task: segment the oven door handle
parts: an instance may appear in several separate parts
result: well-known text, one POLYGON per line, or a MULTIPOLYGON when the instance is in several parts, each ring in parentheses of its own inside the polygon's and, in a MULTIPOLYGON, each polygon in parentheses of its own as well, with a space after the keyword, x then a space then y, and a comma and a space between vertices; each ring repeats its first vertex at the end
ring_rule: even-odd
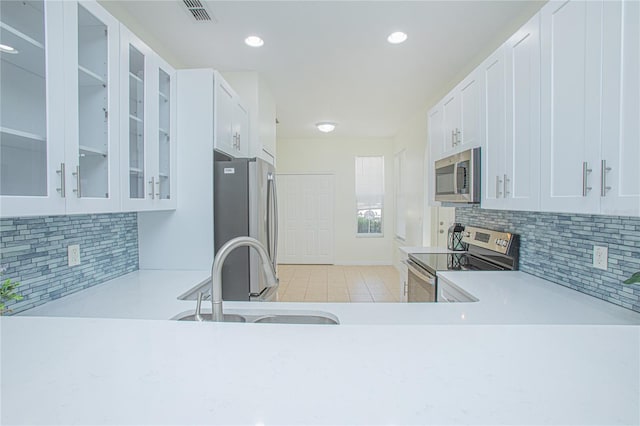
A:
POLYGON ((408 260, 407 264, 409 271, 415 275, 420 279, 424 281, 430 285, 435 286, 435 277, 430 274, 426 274, 417 268, 413 262, 409 261, 408 260))

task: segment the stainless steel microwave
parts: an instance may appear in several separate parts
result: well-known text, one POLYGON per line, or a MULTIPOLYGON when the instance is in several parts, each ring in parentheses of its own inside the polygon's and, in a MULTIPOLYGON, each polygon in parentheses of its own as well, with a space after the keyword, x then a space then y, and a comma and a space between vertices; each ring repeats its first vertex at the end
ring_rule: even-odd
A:
POLYGON ((435 162, 435 200, 445 202, 470 203, 480 203, 480 147, 471 149, 446 157, 435 162))

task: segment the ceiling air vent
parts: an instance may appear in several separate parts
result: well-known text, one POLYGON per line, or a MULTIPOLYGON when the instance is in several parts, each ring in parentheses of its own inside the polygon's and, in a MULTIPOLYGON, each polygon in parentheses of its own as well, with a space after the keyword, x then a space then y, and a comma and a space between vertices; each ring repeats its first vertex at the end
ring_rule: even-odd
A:
POLYGON ((207 10, 203 1, 199 0, 182 0, 185 6, 195 21, 200 22, 210 22, 214 21, 213 15, 207 10))

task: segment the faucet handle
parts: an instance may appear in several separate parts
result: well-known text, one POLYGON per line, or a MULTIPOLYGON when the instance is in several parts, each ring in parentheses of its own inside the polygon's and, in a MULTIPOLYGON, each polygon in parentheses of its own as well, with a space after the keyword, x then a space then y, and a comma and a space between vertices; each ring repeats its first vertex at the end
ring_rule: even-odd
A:
POLYGON ((204 320, 201 314, 201 305, 205 292, 200 291, 198 294, 196 308, 194 319, 197 321, 201 322, 204 320))

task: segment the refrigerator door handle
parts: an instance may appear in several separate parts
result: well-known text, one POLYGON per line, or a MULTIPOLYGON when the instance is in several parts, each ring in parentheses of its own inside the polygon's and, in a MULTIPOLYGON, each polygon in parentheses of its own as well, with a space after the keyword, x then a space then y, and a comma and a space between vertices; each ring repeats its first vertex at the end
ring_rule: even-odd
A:
POLYGON ((271 258, 272 264, 275 270, 277 262, 277 240, 278 236, 277 213, 277 199, 275 181, 275 177, 273 173, 269 173, 267 179, 267 246, 269 254, 271 258))
POLYGON ((272 262, 273 261, 274 270, 276 270, 277 264, 278 238, 279 240, 278 217, 278 209, 277 190, 276 179, 275 174, 272 175, 273 197, 273 203, 274 219, 273 217, 274 225, 274 246, 272 262))

